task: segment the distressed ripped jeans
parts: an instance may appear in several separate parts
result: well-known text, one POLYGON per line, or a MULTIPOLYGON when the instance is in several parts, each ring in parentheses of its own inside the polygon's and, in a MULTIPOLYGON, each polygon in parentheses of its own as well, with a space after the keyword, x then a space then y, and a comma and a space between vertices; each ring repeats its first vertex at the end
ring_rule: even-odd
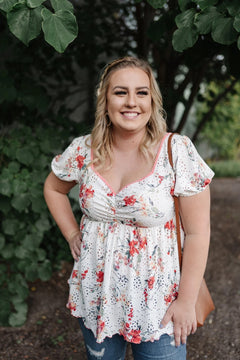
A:
MULTIPOLYGON (((181 345, 178 347, 175 346, 174 337, 167 334, 165 334, 160 337, 160 339, 153 342, 143 342, 139 344, 135 344, 131 343, 134 360, 186 360, 186 345, 181 345)), ((105 338, 101 344, 97 343, 95 338, 93 332, 85 327, 83 323, 82 319, 78 319, 83 335, 85 343, 87 354, 88 360, 124 360, 126 351, 127 343, 121 335, 116 334, 111 338, 105 338)))

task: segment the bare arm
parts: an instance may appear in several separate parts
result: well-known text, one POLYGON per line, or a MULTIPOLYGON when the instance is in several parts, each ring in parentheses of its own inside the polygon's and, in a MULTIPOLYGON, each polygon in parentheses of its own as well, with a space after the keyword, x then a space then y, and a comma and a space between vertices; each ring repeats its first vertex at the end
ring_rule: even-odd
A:
POLYGON ((73 181, 71 182, 63 181, 56 177, 52 171, 48 176, 45 182, 44 187, 44 196, 49 209, 51 213, 63 235, 68 242, 71 249, 72 254, 75 260, 77 260, 80 253, 80 232, 79 227, 72 211, 70 203, 67 195, 72 188, 77 184, 73 181))
POLYGON ((191 332, 195 332, 197 328, 195 309, 195 306, 200 286, 204 273, 206 265, 208 253, 210 236, 210 192, 208 186, 204 191, 196 195, 185 197, 180 197, 179 200, 180 213, 186 236, 185 238, 183 259, 180 284, 179 287, 179 294, 177 300, 173 302, 166 313, 162 322, 164 327, 171 319, 174 323, 174 331, 176 346, 186 342, 186 338, 191 332))

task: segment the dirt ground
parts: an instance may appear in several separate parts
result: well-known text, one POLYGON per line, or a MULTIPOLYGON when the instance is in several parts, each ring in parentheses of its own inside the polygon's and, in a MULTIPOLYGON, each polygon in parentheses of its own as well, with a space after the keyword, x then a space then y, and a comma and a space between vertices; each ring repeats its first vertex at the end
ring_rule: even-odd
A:
MULTIPOLYGON (((215 360, 240 360, 240 234, 239 230, 240 208, 240 178, 236 179, 215 179, 211 185, 212 201, 212 233, 209 259, 205 277, 217 308, 209 317, 204 327, 199 329, 196 334, 189 337, 188 342, 188 360, 204 359, 215 360)), ((71 264, 63 264, 62 270, 56 273, 50 281, 45 283, 38 281, 30 285, 31 291, 29 299, 29 310, 28 319, 25 325, 19 328, 0 328, 0 360, 83 360, 87 359, 81 334, 76 319, 72 318, 65 306, 68 294, 68 287, 66 282, 71 270, 71 264)), ((125 360, 132 360, 131 350, 129 346, 125 360)))

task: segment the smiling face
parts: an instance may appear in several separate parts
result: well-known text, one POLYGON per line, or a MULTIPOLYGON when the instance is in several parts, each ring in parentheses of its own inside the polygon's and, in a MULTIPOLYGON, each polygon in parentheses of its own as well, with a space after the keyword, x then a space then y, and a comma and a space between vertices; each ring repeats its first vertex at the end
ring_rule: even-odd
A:
POLYGON ((131 133, 146 132, 146 124, 147 124, 151 115, 152 107, 152 102, 150 90, 150 81, 148 75, 142 70, 136 67, 129 67, 117 70, 112 73, 109 80, 109 85, 107 93, 107 101, 106 108, 109 117, 112 123, 114 132, 118 131, 131 133))

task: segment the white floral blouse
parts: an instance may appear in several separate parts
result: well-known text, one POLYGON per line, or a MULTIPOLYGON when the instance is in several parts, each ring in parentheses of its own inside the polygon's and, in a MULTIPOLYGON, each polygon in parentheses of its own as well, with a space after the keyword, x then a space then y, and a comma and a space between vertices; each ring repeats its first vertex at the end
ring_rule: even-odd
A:
POLYGON ((168 307, 177 296, 180 274, 179 269, 174 207, 172 195, 189 196, 199 193, 209 184, 214 173, 201 158, 187 136, 173 135, 172 148, 174 172, 169 163, 167 149, 167 141, 169 134, 166 134, 160 144, 153 168, 149 175, 126 186, 116 193, 102 176, 91 166, 92 152, 85 142, 90 143, 90 135, 75 138, 63 154, 55 157, 52 162, 52 170, 58 178, 67 181, 76 181, 79 185, 79 203, 83 215, 80 226, 82 237, 80 261, 75 262, 69 282, 70 292, 68 306, 73 316, 82 318, 86 327, 92 330, 99 343, 117 333, 122 335, 128 342, 137 343, 158 340, 163 333, 173 334, 173 322, 169 323, 164 329, 159 328, 161 321, 168 307))

